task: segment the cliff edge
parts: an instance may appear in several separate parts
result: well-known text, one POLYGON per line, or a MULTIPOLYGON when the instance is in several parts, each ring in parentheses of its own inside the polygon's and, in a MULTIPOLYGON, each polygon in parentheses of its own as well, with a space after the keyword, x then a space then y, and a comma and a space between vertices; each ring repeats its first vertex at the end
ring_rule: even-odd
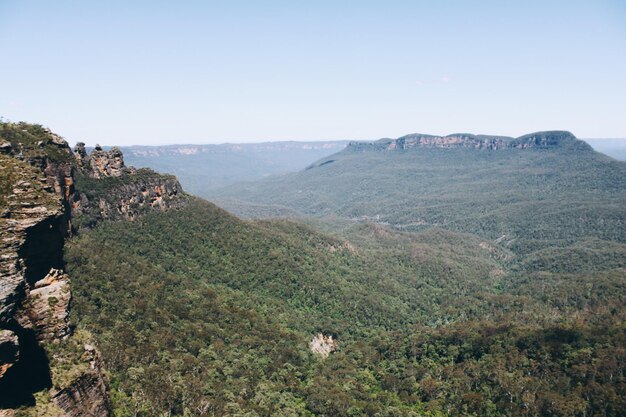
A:
POLYGON ((109 416, 108 379, 99 353, 88 332, 74 330, 70 324, 71 278, 65 272, 62 258, 65 240, 86 227, 91 227, 102 220, 132 220, 149 210, 164 210, 184 206, 189 199, 175 177, 161 175, 149 170, 137 170, 125 166, 120 149, 105 151, 98 147, 88 156, 80 143, 74 153, 64 139, 41 126, 24 123, 0 123, 0 416, 13 416, 19 409, 20 415, 86 416, 109 416))

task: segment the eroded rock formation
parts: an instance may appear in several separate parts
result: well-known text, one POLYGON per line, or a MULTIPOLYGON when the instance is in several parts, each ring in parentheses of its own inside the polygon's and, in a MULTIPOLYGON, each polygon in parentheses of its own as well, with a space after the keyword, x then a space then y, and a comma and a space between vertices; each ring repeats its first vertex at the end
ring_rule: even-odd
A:
POLYGON ((120 149, 115 147, 108 151, 104 150, 98 144, 89 156, 85 158, 86 153, 84 143, 78 143, 75 149, 75 154, 80 162, 82 162, 82 168, 86 170, 88 174, 91 178, 119 177, 126 173, 131 173, 135 170, 125 166, 122 153, 120 149))
POLYGON ((309 344, 310 350, 314 353, 319 355, 326 359, 329 355, 337 349, 339 343, 333 337, 329 335, 325 335, 319 332, 311 341, 309 344))
POLYGON ((0 416, 11 415, 14 408, 30 405, 30 414, 101 417, 110 415, 106 375, 100 355, 88 336, 73 334, 69 324, 71 293, 70 277, 64 272, 62 256, 64 241, 82 227, 90 227, 102 220, 132 220, 149 210, 165 210, 186 204, 188 199, 175 177, 161 175, 149 170, 137 170, 125 166, 122 153, 116 148, 106 151, 98 147, 88 156, 84 144, 79 143, 73 153, 68 144, 60 137, 39 125, 0 123, 0 416), (33 394, 45 392, 49 401, 42 404, 36 402, 33 394))
POLYGON ((61 270, 52 268, 48 275, 34 284, 34 288, 29 291, 27 296, 22 300, 21 307, 16 315, 16 319, 22 328, 32 330, 39 341, 54 341, 64 339, 70 335, 69 320, 69 305, 71 297, 69 276, 61 270))
POLYGON ((188 198, 175 176, 159 174, 149 169, 136 169, 125 166, 122 153, 117 147, 107 152, 98 146, 88 156, 83 143, 78 143, 74 151, 76 164, 79 168, 77 175, 80 186, 78 191, 70 200, 74 226, 79 228, 92 226, 101 220, 133 220, 149 210, 167 210, 183 206, 188 203, 188 198))

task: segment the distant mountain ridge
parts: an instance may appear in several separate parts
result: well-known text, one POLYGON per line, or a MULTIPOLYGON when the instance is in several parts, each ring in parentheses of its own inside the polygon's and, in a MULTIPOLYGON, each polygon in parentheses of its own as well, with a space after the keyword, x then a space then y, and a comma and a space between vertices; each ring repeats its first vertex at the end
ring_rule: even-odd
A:
POLYGON ((131 154, 135 156, 153 156, 176 155, 193 155, 201 153, 221 153, 232 152, 251 153, 269 150, 278 151, 303 150, 331 150, 340 149, 346 145, 349 141, 334 141, 312 142, 288 141, 279 141, 275 142, 247 143, 200 144, 183 144, 161 145, 149 146, 151 145, 136 145, 122 147, 126 150, 125 154, 131 154))
MULTIPOLYGON (((176 175, 187 190, 199 196, 210 199, 214 197, 218 189, 246 181, 253 181, 268 177, 296 172, 313 165, 318 161, 347 147, 352 151, 370 149, 389 149, 405 150, 415 146, 448 148, 465 147, 484 149, 506 149, 514 147, 547 147, 556 145, 545 142, 540 133, 527 135, 518 138, 498 135, 476 135, 468 133, 456 133, 445 136, 422 134, 411 134, 395 139, 384 138, 374 141, 310 141, 304 142, 290 141, 252 143, 196 144, 181 144, 150 146, 138 145, 120 147, 131 166, 148 167, 159 172, 170 172, 176 175)), ((589 139, 588 142, 597 150, 619 160, 626 160, 626 138, 623 147, 618 147, 622 143, 614 141, 609 142, 589 139)), ((557 140, 560 145, 564 146, 576 144, 582 148, 586 146, 568 132, 561 132, 560 139, 555 139, 555 132, 551 132, 551 140, 557 140)))
POLYGON ((243 181, 250 181, 269 176, 298 171, 319 159, 339 151, 347 145, 349 141, 311 142, 303 142, 287 141, 243 144, 195 145, 189 144, 157 146, 137 146, 121 147, 127 162, 131 165, 139 167, 148 167, 160 172, 170 172, 177 176, 186 190, 202 197, 209 197, 210 190, 243 181))
POLYGON ((213 200, 232 212, 245 217, 265 217, 275 208, 278 213, 290 212, 294 216, 337 216, 345 219, 374 221, 404 230, 422 230, 432 227, 443 227, 450 230, 476 234, 484 238, 499 239, 508 247, 516 251, 527 252, 589 236, 626 243, 624 220, 626 213, 626 164, 594 151, 588 144, 566 131, 535 132, 516 138, 463 134, 437 136, 416 134, 373 142, 352 142, 342 151, 321 159, 300 172, 229 187, 216 191, 213 200))
POLYGON ((373 142, 349 142, 348 148, 362 150, 372 149, 381 150, 404 150, 416 147, 457 148, 469 148, 494 150, 515 148, 519 149, 532 148, 547 148, 561 146, 575 146, 581 149, 592 150, 591 146, 576 138, 572 133, 565 131, 549 131, 532 133, 516 138, 503 136, 483 135, 477 135, 465 133, 456 133, 445 136, 438 136, 418 133, 406 135, 396 139, 383 139, 373 142))

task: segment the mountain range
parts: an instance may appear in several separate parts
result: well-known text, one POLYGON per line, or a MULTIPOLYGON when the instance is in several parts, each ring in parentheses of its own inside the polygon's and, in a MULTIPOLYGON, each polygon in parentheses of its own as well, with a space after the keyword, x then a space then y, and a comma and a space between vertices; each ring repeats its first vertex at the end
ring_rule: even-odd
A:
POLYGON ((517 138, 464 134, 444 136, 414 135, 371 142, 352 142, 344 149, 311 162, 307 169, 215 190, 219 204, 248 219, 242 219, 205 200, 186 193, 174 176, 129 167, 120 148, 87 150, 81 143, 72 151, 63 139, 38 125, 5 123, 0 126, 2 272, 0 285, 0 407, 7 415, 98 416, 200 415, 205 416, 431 416, 621 415, 626 406, 626 241, 626 164, 598 153, 568 132, 539 132, 517 138))
POLYGON ((347 145, 348 141, 333 141, 331 142, 275 142, 243 144, 197 145, 140 146, 120 147, 129 165, 150 168, 160 172, 172 173, 179 178, 187 190, 201 197, 207 197, 211 190, 240 182, 297 171, 321 158, 341 150, 347 145))
MULTIPOLYGON (((150 168, 159 172, 166 172, 176 175, 186 189, 194 194, 211 200, 216 196, 215 191, 239 182, 252 181, 275 175, 281 175, 302 170, 320 159, 340 151, 350 143, 349 140, 326 142, 277 142, 206 145, 188 144, 152 146, 125 146, 119 147, 125 156, 127 163, 132 166, 150 168)), ((626 139, 583 139, 596 150, 618 160, 626 161, 626 139)))

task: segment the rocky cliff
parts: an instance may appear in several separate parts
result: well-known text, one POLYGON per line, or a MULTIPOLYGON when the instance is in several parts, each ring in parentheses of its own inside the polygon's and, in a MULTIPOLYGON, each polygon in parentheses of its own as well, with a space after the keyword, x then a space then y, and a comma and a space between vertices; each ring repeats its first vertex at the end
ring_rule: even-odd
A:
POLYGON ((83 227, 91 227, 101 220, 133 219, 149 210, 164 210, 185 205, 188 199, 175 178, 144 170, 137 171, 124 165, 123 156, 117 148, 107 152, 98 147, 88 156, 80 143, 74 153, 63 139, 40 126, 23 123, 0 123, 0 416, 11 415, 16 408, 30 415, 89 416, 109 416, 106 374, 99 354, 87 333, 75 334, 70 325, 71 278, 65 273, 62 258, 64 241, 83 227))
POLYGON ((423 147, 430 148, 465 148, 493 150, 562 147, 574 147, 581 149, 593 150, 585 142, 578 140, 571 132, 561 131, 546 131, 533 133, 516 138, 501 136, 462 134, 453 134, 445 136, 438 136, 422 134, 411 134, 395 139, 383 139, 373 142, 352 142, 348 145, 348 149, 354 151, 385 150, 404 150, 423 147))
POLYGON ((77 192, 71 200, 71 208, 74 227, 79 228, 92 226, 100 220, 133 220, 145 212, 153 210, 167 210, 184 206, 188 203, 188 197, 183 191, 179 182, 174 176, 159 174, 149 169, 142 169, 136 170, 125 165, 121 151, 117 147, 107 151, 98 146, 88 156, 83 143, 78 143, 74 151, 76 158, 78 169, 76 174, 77 192))

